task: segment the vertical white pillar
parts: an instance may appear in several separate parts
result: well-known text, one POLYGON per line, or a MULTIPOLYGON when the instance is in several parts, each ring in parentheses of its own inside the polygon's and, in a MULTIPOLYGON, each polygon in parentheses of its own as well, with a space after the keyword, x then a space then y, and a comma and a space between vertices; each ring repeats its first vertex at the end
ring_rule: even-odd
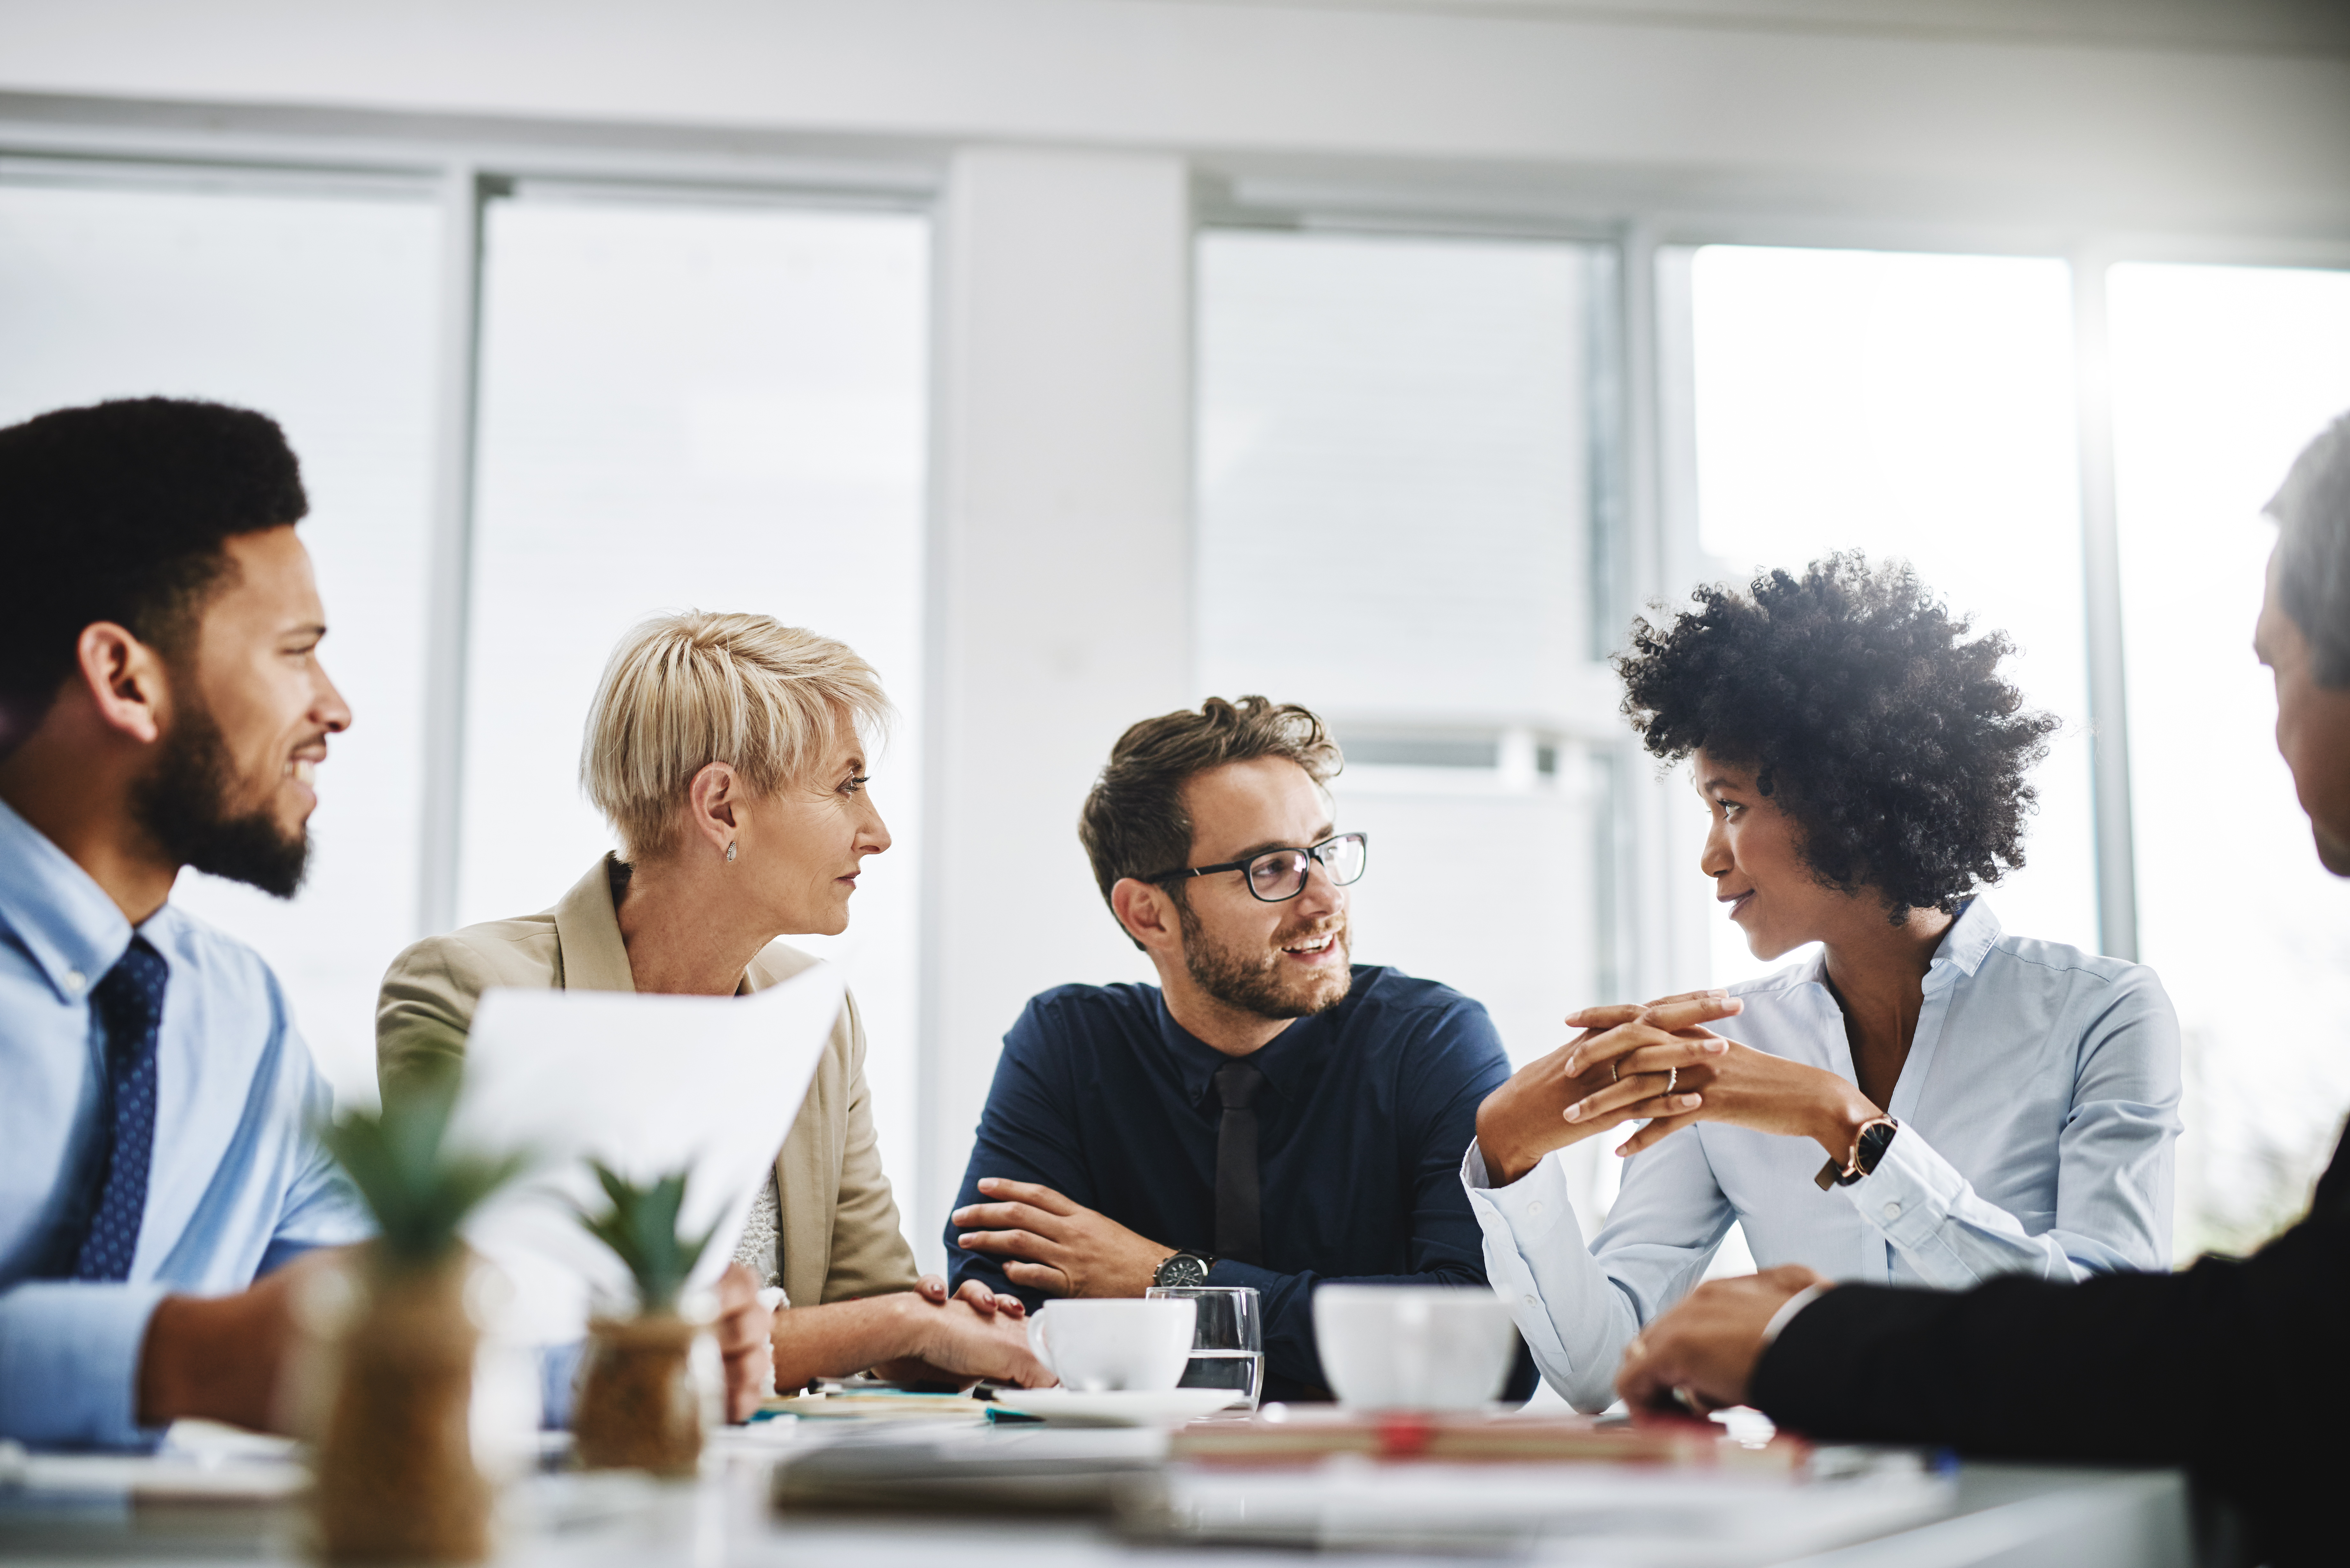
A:
POLYGON ((925 940, 920 1156, 909 1220, 925 1268, 942 1259, 941 1230, 1005 1033, 1030 995, 1061 982, 1149 979, 1149 969, 1103 907, 1075 831, 1079 805, 1116 737, 1133 721, 1184 705, 1191 697, 1190 223, 1187 167, 1177 157, 973 148, 955 155, 940 225, 934 506, 930 572, 925 940))
POLYGON ((2070 257, 2075 345, 2076 410, 2083 551, 2100 949, 2107 956, 2137 961, 2138 941, 2117 524, 2106 279, 2107 257, 2099 247, 2088 246, 2070 257))

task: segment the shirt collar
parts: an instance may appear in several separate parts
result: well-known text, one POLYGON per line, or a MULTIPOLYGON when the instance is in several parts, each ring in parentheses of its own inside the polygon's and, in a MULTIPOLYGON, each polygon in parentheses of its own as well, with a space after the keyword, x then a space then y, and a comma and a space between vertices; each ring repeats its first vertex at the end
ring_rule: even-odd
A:
POLYGON ((1973 896, 1964 901, 1939 945, 1929 966, 1926 985, 1955 983, 1959 977, 1971 978, 2003 934, 2001 925, 1982 897, 1973 896), (1939 982, 1934 979, 1938 972, 1946 977, 1939 982))
POLYGON ((0 801, 0 922, 10 929, 39 966, 60 999, 72 1003, 86 1001, 90 987, 122 958, 133 935, 130 924, 105 891, 57 845, 0 801))
POLYGON ((1253 1054, 1234 1059, 1197 1039, 1174 1020, 1159 992, 1159 1010, 1161 1034, 1174 1060, 1188 1101, 1197 1107, 1212 1094, 1213 1074, 1230 1061, 1245 1059, 1260 1070, 1268 1086, 1285 1100, 1295 1100, 1330 1031, 1315 1025, 1326 1018, 1334 1021, 1347 1012, 1356 1000, 1353 993, 1331 1013, 1293 1020, 1284 1031, 1253 1054))

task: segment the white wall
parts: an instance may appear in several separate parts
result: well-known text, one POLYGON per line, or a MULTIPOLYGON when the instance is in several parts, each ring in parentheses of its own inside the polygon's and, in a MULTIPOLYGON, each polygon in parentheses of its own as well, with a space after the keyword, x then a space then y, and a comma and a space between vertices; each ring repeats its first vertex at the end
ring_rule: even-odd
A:
POLYGON ((1189 202, 1184 165, 1174 157, 972 148, 954 158, 941 218, 938 472, 931 566, 931 714, 926 791, 932 843, 926 905, 924 1122, 910 1222, 926 1267, 942 1260, 941 1228, 992 1075, 1000 1039, 1029 996, 1055 983, 1150 978, 1149 968, 1103 908, 1075 832, 1078 805, 1119 732, 1138 719, 1186 705, 1191 686, 1189 202))
POLYGON ((1168 148, 1233 163, 1340 158, 1482 164, 1503 181, 1562 171, 1589 183, 1663 186, 1692 204, 1843 199, 1940 213, 1988 206, 2074 220, 2350 227, 2350 61, 2340 57, 1839 32, 1832 26, 1642 26, 1581 16, 1163 0, 414 0, 320 5, 301 1, 7 0, 0 5, 0 89, 974 140, 1168 148))

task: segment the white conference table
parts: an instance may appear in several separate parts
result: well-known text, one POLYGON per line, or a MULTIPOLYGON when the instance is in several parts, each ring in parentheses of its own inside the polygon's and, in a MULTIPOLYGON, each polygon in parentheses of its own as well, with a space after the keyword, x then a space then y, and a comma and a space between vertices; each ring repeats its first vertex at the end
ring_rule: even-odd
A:
MULTIPOLYGON (((1800 1563, 1843 1568, 2189 1568, 2195 1561, 2186 1485, 2178 1471, 1969 1464, 1935 1474, 1906 1456, 1851 1459, 1847 1475, 1821 1480, 1585 1465, 1438 1465, 1343 1459, 1278 1472, 1149 1468, 1159 1435, 1049 1428, 834 1430, 772 1424, 715 1443, 697 1480, 661 1483, 632 1476, 532 1475, 506 1489, 496 1563, 506 1568, 1296 1568, 1304 1547, 1368 1568, 1421 1563, 1712 1568, 1800 1563), (840 1444, 907 1447, 1072 1474, 1099 1464, 1131 1466, 1162 1487, 1149 1520, 875 1512, 778 1512, 771 1501, 776 1466, 840 1444)), ((0 1484, 0 1560, 15 1563, 254 1564, 307 1562, 307 1521, 298 1501, 133 1498, 111 1484, 26 1486, 0 1484)))

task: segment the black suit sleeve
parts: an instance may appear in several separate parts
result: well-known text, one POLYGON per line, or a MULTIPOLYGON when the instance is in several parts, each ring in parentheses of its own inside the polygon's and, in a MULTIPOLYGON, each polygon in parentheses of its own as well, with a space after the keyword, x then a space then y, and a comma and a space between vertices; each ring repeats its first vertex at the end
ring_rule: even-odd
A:
POLYGON ((1960 1294, 1858 1285, 1834 1288, 1794 1317, 1756 1366, 1752 1401, 1781 1425, 1820 1439, 1946 1444, 1982 1456, 2187 1464, 2201 1480, 2241 1503, 2279 1563, 2304 1560, 2324 1523, 2314 1512, 2350 1451, 2350 1431, 2335 1413, 2350 1397, 2350 1338, 2343 1325, 2350 1302, 2350 1205, 2330 1205, 2321 1186, 2320 1210, 2247 1260, 2206 1259, 2180 1274, 2107 1274, 2074 1285, 2008 1277, 1960 1294))

